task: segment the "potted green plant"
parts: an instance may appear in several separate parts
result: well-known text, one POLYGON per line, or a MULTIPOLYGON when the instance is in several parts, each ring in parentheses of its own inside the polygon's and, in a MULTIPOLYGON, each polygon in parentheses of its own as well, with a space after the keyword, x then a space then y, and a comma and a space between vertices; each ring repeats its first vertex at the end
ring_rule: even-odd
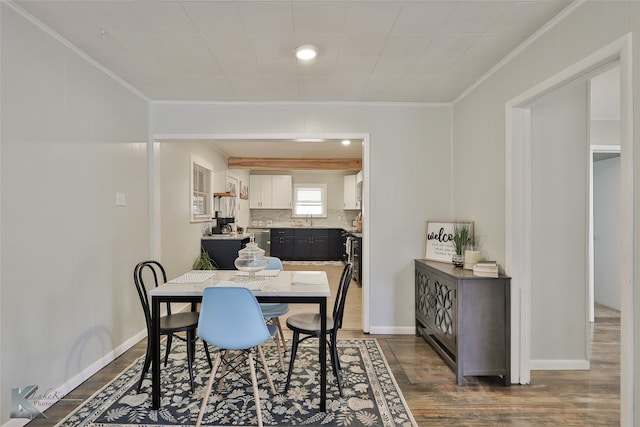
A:
POLYGON ((214 270, 218 269, 217 264, 211 258, 207 252, 202 249, 200 255, 196 257, 192 266, 192 270, 214 270))
POLYGON ((469 223, 457 221, 453 223, 452 236, 451 241, 454 247, 455 254, 452 255, 452 263, 457 267, 462 267, 464 264, 464 251, 466 246, 472 244, 473 242, 469 223))

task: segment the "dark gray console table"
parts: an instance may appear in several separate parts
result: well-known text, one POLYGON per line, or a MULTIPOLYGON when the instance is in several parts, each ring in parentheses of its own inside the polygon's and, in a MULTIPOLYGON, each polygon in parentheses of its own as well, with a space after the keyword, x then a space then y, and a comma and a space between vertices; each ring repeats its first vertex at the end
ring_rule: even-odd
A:
POLYGON ((415 260, 415 292, 416 334, 423 337, 455 372, 457 384, 461 386, 464 382, 464 376, 502 376, 505 385, 510 385, 510 278, 505 276, 494 278, 474 276, 470 270, 464 270, 445 263, 423 260, 415 260))

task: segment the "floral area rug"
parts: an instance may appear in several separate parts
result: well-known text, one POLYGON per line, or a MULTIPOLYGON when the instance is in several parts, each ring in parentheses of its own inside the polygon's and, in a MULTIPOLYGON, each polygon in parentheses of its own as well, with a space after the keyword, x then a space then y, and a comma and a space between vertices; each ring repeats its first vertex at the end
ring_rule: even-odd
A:
MULTIPOLYGON (((342 369, 343 397, 340 396, 328 359, 327 412, 319 412, 319 383, 317 341, 311 340, 300 344, 288 393, 283 390, 287 374, 281 370, 275 344, 265 344, 263 348, 277 393, 273 396, 258 357, 256 368, 264 425, 282 426, 287 425, 336 426, 390 426, 417 427, 376 339, 349 339, 338 341, 339 356, 342 369)), ((210 371, 201 343, 197 344, 198 351, 194 365, 195 393, 190 391, 186 359, 186 346, 174 342, 168 365, 161 369, 162 394, 160 410, 151 409, 151 384, 149 371, 139 394, 136 389, 142 367, 143 357, 135 362, 58 424, 59 427, 84 426, 191 426, 195 424, 210 371)), ((243 359, 238 366, 239 372, 228 371, 221 390, 215 382, 204 415, 203 426, 249 426, 258 425, 248 365, 243 359)))

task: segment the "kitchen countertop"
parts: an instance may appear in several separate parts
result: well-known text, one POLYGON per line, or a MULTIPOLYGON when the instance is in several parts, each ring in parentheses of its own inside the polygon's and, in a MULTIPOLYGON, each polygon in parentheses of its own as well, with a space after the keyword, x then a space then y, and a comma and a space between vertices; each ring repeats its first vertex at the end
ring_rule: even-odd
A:
POLYGON ((251 232, 239 233, 232 232, 227 234, 215 234, 203 236, 202 235, 201 239, 206 240, 241 240, 250 238, 251 232))
POLYGON ((358 237, 362 237, 362 231, 354 228, 353 226, 349 227, 337 225, 303 225, 299 226, 290 224, 282 225, 273 224, 270 226, 251 226, 246 229, 245 235, 249 235, 253 232, 262 231, 269 231, 276 228, 279 229, 339 229, 343 230, 352 235, 358 237))
POLYGON ((355 228, 351 224, 345 221, 340 221, 321 219, 315 219, 310 222, 303 219, 295 219, 297 220, 279 221, 271 221, 267 226, 267 221, 259 221, 262 223, 254 225, 252 221, 246 228, 247 230, 254 229, 290 228, 302 228, 325 229, 343 229, 347 230, 355 228))
POLYGON ((319 226, 272 226, 270 227, 250 227, 243 233, 238 233, 234 232, 226 234, 217 234, 201 236, 201 239, 206 240, 238 240, 249 239, 254 232, 260 230, 269 230, 273 228, 310 229, 341 229, 353 236, 362 238, 362 231, 354 229, 351 227, 342 227, 321 225, 319 226))

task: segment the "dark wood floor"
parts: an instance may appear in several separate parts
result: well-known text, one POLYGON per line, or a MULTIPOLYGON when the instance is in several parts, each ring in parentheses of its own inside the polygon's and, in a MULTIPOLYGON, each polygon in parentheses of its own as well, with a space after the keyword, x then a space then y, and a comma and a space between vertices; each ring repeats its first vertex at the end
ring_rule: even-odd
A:
MULTIPOLYGON (((597 318, 592 327, 592 346, 591 369, 587 371, 533 371, 531 385, 504 387, 498 378, 481 378, 467 377, 465 386, 456 386, 454 374, 422 339, 411 335, 366 335, 356 330, 342 330, 339 336, 343 338, 372 337, 378 339, 391 368, 418 425, 424 426, 617 426, 620 422, 619 374, 620 334, 620 318, 608 313, 597 318)), ((33 420, 28 426, 52 426, 125 368, 134 360, 144 354, 146 343, 142 341, 84 383, 47 411, 48 420, 33 420)))

